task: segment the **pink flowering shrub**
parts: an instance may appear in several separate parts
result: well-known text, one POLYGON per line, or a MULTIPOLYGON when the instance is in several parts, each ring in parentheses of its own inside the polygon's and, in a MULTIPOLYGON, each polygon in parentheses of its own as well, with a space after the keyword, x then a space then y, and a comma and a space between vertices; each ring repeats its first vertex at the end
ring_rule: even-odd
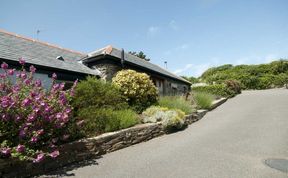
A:
POLYGON ((59 84, 55 82, 56 74, 53 74, 52 78, 53 80, 51 89, 47 91, 42 87, 41 80, 33 79, 33 75, 37 69, 31 64, 29 72, 24 69, 25 61, 21 58, 19 62, 22 66, 22 71, 17 71, 14 69, 9 69, 7 63, 2 63, 1 67, 4 73, 0 73, 0 154, 0 158, 7 158, 11 157, 18 158, 21 160, 30 160, 34 162, 39 162, 43 160, 47 157, 56 158, 59 154, 57 147, 61 142, 65 142, 65 140, 69 139, 69 124, 71 124, 72 108, 69 103, 74 92, 77 81, 76 81, 71 89, 67 91, 64 90, 64 83, 59 84), (16 75, 16 81, 12 83, 11 79, 16 75))

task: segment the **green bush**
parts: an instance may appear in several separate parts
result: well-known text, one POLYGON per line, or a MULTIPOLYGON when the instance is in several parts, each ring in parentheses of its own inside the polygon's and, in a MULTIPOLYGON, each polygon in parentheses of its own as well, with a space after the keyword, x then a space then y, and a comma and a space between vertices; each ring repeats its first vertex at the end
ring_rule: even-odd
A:
POLYGON ((280 59, 280 60, 272 62, 268 64, 250 65, 241 65, 233 66, 229 64, 217 67, 214 67, 209 69, 203 73, 200 79, 210 84, 216 83, 219 84, 223 84, 227 80, 236 80, 240 82, 243 89, 264 89, 278 87, 282 87, 288 82, 283 80, 287 79, 288 69, 288 60, 280 59))
POLYGON ((202 92, 196 92, 195 94, 194 92, 194 96, 193 94, 198 109, 209 109, 211 107, 213 99, 213 96, 211 94, 202 92))
POLYGON ((117 88, 117 87, 112 84, 98 79, 94 77, 87 77, 87 80, 81 81, 77 86, 75 92, 75 98, 72 103, 74 107, 75 108, 80 110, 86 108, 91 107, 91 106, 95 108, 108 108, 120 110, 118 109, 124 109, 128 108, 128 104, 126 100, 127 100, 125 96, 122 96, 122 94, 117 88))
POLYGON ((177 131, 178 130, 182 129, 187 126, 186 125, 184 120, 185 116, 185 113, 182 111, 178 109, 167 110, 169 109, 167 108, 166 108, 158 106, 152 106, 148 108, 142 113, 143 120, 142 118, 142 122, 145 123, 149 123, 162 122, 163 126, 167 132, 177 131))
POLYGON ((202 92, 207 93, 220 97, 232 97, 236 94, 235 93, 227 88, 225 84, 217 84, 213 85, 203 86, 192 87, 192 92, 202 92))
POLYGON ((124 129, 135 125, 139 123, 139 118, 137 117, 139 117, 133 110, 129 109, 125 109, 125 110, 114 111, 117 116, 117 117, 120 121, 120 129, 124 129))
POLYGON ((141 112, 148 107, 156 103, 158 98, 158 93, 157 89, 148 75, 144 73, 139 73, 133 70, 123 70, 118 72, 116 76, 112 79, 112 81, 119 89, 122 93, 122 94, 128 98, 128 102, 131 107, 136 111, 140 113, 141 112))
POLYGON ((133 111, 128 109, 122 110, 114 110, 110 108, 102 108, 100 109, 96 107, 87 107, 89 108, 84 108, 79 111, 78 117, 83 119, 84 121, 83 127, 81 131, 83 135, 88 136, 100 134, 106 132, 114 131, 125 128, 130 127, 138 123, 138 119, 137 114, 133 111))
POLYGON ((228 90, 231 90, 231 93, 234 93, 231 95, 236 95, 241 93, 241 86, 240 82, 239 82, 235 80, 229 80, 225 81, 225 84, 228 90))
POLYGON ((160 98, 158 102, 160 107, 166 107, 170 109, 178 109, 182 110, 185 114, 190 114, 194 112, 196 110, 193 107, 191 102, 190 101, 186 101, 183 97, 177 96, 165 96, 160 98))

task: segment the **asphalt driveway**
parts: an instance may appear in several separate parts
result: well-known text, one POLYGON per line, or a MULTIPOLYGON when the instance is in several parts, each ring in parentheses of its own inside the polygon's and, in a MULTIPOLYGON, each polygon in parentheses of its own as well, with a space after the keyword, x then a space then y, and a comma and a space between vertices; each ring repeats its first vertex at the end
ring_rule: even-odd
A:
POLYGON ((287 178, 288 174, 271 168, 264 164, 264 161, 269 158, 275 158, 288 159, 288 89, 273 89, 275 90, 251 91, 246 91, 225 103, 213 111, 208 113, 203 119, 189 126, 186 130, 176 133, 164 136, 142 143, 105 155, 101 158, 94 160, 97 164, 90 164, 70 170, 65 172, 67 177, 74 176, 76 177, 107 178, 209 178, 277 178, 283 177, 287 178))

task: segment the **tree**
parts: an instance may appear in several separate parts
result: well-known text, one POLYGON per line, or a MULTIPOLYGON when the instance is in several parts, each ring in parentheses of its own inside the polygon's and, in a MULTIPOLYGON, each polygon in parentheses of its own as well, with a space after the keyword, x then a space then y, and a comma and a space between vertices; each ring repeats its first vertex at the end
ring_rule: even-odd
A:
POLYGON ((200 82, 199 81, 199 79, 195 77, 191 76, 192 77, 182 76, 181 77, 188 81, 192 83, 192 84, 200 82))
POLYGON ((131 51, 129 52, 128 53, 138 57, 147 61, 150 61, 149 57, 148 59, 147 56, 143 53, 145 52, 141 51, 139 53, 132 51, 134 52, 131 51))

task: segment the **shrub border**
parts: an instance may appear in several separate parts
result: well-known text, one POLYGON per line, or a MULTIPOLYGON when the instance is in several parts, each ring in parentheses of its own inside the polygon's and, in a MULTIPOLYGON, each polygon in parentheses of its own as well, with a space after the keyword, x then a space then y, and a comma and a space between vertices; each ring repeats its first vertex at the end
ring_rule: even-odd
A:
MULTIPOLYGON (((61 153, 57 159, 48 158, 42 162, 37 164, 29 162, 21 161, 13 159, 0 159, 0 177, 28 177, 43 174, 68 165, 74 163, 98 157, 99 156, 111 152, 158 137, 165 134, 164 128, 160 122, 156 123, 150 123, 137 125, 133 127, 113 132, 105 133, 101 135, 95 137, 87 138, 76 141, 62 145, 59 149, 61 153)), ((203 118, 208 111, 209 110, 197 110, 197 112, 189 115, 185 115, 185 123, 189 125, 203 118)), ((222 104, 227 101, 227 98, 222 98, 213 102, 210 111, 216 108, 222 104)))

